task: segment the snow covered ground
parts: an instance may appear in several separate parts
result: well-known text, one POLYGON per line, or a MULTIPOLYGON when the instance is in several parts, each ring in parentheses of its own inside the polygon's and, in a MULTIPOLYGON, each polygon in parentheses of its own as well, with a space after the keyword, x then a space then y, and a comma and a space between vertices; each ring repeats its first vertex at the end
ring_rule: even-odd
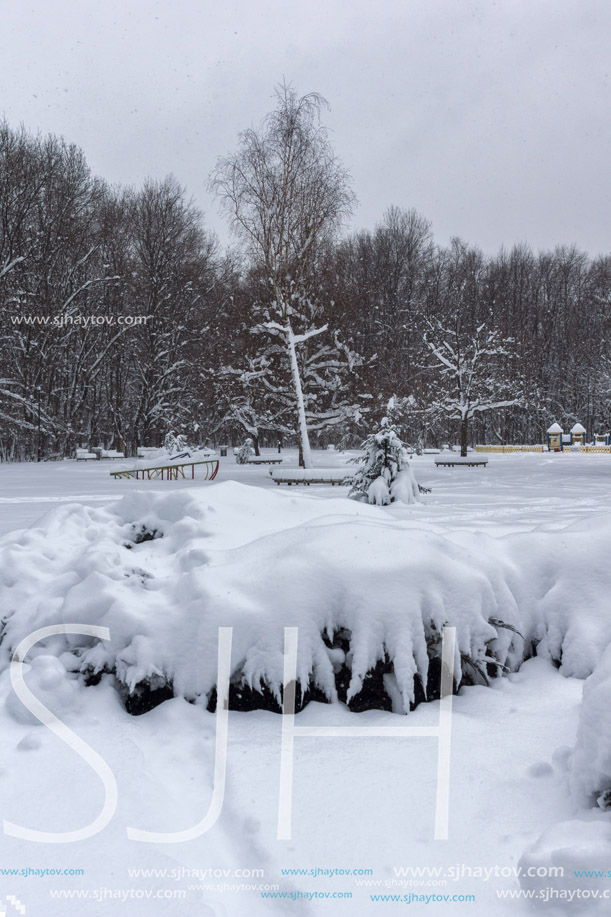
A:
MULTIPOLYGON (((435 488, 426 501, 425 519, 450 527, 470 527, 500 535, 512 531, 525 531, 542 524, 560 528, 578 518, 603 512, 611 506, 611 489, 609 485, 609 455, 547 454, 528 454, 490 455, 487 469, 435 468, 433 456, 413 457, 419 483, 435 488)), ((184 480, 148 483, 112 479, 109 474, 119 463, 109 462, 67 462, 0 464, 0 534, 32 524, 56 502, 77 502, 89 505, 108 503, 136 489, 164 493, 169 485, 173 490, 197 487, 197 481, 184 480)), ((238 465, 232 455, 221 459, 217 482, 231 480, 260 487, 285 490, 272 482, 267 466, 238 465)), ((314 467, 340 468, 354 453, 314 452, 314 467)), ((305 492, 308 497, 338 497, 338 489, 312 485, 305 492)), ((297 469, 297 453, 285 450, 281 467, 297 469)), ((407 519, 424 512, 416 506, 405 510, 407 519)), ((291 497, 296 488, 290 488, 291 497)))
MULTIPOLYGON (((209 832, 183 843, 145 843, 127 838, 127 827, 164 833, 188 829, 202 819, 212 800, 216 715, 177 696, 139 717, 126 713, 110 675, 85 688, 70 653, 56 643, 31 652, 26 680, 33 692, 108 763, 118 783, 118 807, 106 828, 84 841, 48 844, 5 835, 0 840, 0 899, 14 894, 33 915, 158 915, 374 914, 407 907, 421 913, 528 914, 532 903, 517 894, 535 891, 546 914, 607 913, 611 888, 611 821, 586 798, 609 772, 603 721, 597 743, 588 729, 606 707, 608 678, 594 674, 574 756, 584 681, 569 673, 596 663, 608 642, 606 560, 610 540, 611 466, 608 455, 491 455, 487 469, 435 468, 432 455, 413 459, 418 481, 433 490, 417 506, 367 507, 345 499, 346 488, 275 486, 265 467, 238 466, 231 456, 223 460, 216 483, 115 481, 109 477, 111 462, 0 465, 0 593, 11 642, 24 635, 29 625, 69 619, 108 625, 133 640, 120 535, 154 508, 168 541, 142 542, 124 553, 136 575, 134 597, 154 575, 149 616, 142 606, 142 634, 164 613, 189 606, 190 596, 171 590, 163 578, 197 586, 203 565, 212 562, 217 597, 239 571, 218 623, 233 624, 238 647, 250 597, 255 618, 293 593, 297 606, 309 597, 324 618, 324 596, 380 594, 374 617, 388 625, 397 598, 384 579, 403 559, 417 581, 418 545, 426 572, 415 588, 435 582, 435 556, 440 582, 459 557, 464 600, 446 593, 458 619, 485 612, 474 586, 484 574, 512 587, 516 616, 530 609, 546 632, 546 654, 574 654, 560 671, 543 654, 487 686, 464 687, 453 705, 449 839, 433 841, 438 740, 434 738, 296 738, 292 840, 276 840, 282 718, 270 711, 230 712, 225 800, 218 821, 209 832), (306 594, 298 573, 300 553, 328 564, 318 584, 315 570, 306 594), (23 874, 28 870, 81 870, 80 874, 23 874), (64 606, 71 589, 82 605, 64 606), (604 872, 599 878, 574 875, 583 870, 604 872), (115 570, 112 602, 104 602, 115 570), (12 532, 36 522, 28 535, 12 532), (100 561, 91 579, 98 544, 100 561), (359 581, 366 559, 372 567, 359 581)), ((51 832, 75 830, 96 818, 105 799, 101 782, 90 766, 29 714, 13 694, 4 658, 0 690, 2 816, 13 824, 51 832)), ((311 703, 297 717, 298 725, 435 725, 439 703, 421 704, 405 718, 379 710, 356 713, 337 703, 311 703)), ((339 467, 348 456, 315 452, 318 467, 339 467)), ((195 628, 183 655, 187 672, 202 633, 195 628)), ((216 645, 201 648, 202 659, 215 658, 216 645)), ((296 467, 296 454, 285 453, 286 467, 296 467)), ((163 641, 172 643, 172 617, 163 641)))

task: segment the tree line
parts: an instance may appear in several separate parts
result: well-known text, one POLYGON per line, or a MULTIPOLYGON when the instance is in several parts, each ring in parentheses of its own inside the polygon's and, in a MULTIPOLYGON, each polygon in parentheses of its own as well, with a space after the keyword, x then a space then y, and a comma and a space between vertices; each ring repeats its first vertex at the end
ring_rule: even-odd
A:
POLYGON ((573 246, 535 253, 525 244, 488 256, 461 239, 437 245, 429 221, 412 209, 390 208, 376 227, 347 235, 341 228, 355 201, 349 178, 333 150, 320 118, 325 102, 313 94, 299 98, 291 87, 281 86, 276 107, 260 128, 242 133, 235 155, 220 159, 209 183, 236 232, 236 246, 223 252, 183 187, 172 177, 133 188, 112 187, 92 174, 81 150, 61 139, 0 125, 0 458, 9 460, 63 457, 80 445, 115 447, 133 455, 139 445, 160 445, 168 431, 202 445, 253 439, 255 447, 298 442, 305 464, 310 443, 354 445, 384 416, 390 416, 405 441, 435 446, 445 441, 539 442, 552 419, 568 427, 578 419, 590 433, 608 428, 611 379, 607 350, 611 311, 611 255, 591 256, 573 246))

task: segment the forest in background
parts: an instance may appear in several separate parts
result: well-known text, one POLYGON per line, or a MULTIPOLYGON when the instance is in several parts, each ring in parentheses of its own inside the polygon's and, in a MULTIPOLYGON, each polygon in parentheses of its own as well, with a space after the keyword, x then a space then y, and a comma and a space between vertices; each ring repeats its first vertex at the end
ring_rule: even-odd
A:
MULTIPOLYGON (((140 189, 112 187, 92 174, 80 149, 54 136, 40 137, 0 122, 0 459, 7 461, 69 457, 79 445, 114 447, 133 455, 139 445, 160 445, 169 431, 201 444, 240 443, 248 436, 259 446, 296 443, 298 422, 290 366, 273 321, 274 292, 268 274, 243 245, 223 251, 182 186, 173 178, 146 181, 140 189)), ((356 445, 389 412, 405 442, 430 446, 460 439, 455 380, 470 375, 484 410, 473 409, 468 434, 470 443, 542 442, 546 428, 555 419, 567 429, 579 420, 591 435, 610 426, 611 371, 606 348, 611 322, 611 254, 593 257, 573 246, 535 253, 525 244, 489 256, 460 238, 440 247, 425 216, 397 206, 389 209, 376 227, 351 234, 331 233, 323 238, 308 266, 308 294, 301 298, 294 325, 301 339, 297 352, 311 445, 356 445)))

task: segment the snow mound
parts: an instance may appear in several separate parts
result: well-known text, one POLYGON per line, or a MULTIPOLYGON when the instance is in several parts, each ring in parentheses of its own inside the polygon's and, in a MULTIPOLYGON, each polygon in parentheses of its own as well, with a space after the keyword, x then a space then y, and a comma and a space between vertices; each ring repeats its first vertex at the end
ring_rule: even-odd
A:
POLYGON ((608 914, 610 899, 601 897, 609 886, 608 867, 611 856, 611 825, 608 821, 591 816, 557 823, 548 828, 536 842, 524 853, 519 862, 521 887, 531 892, 537 909, 546 911, 550 915, 582 914, 608 914))
POLYGON ((42 656, 61 657, 63 666, 94 682, 101 672, 114 672, 120 691, 135 704, 144 692, 157 692, 157 701, 173 694, 213 707, 215 702, 218 626, 233 626, 232 703, 244 709, 264 705, 277 710, 282 696, 284 627, 299 627, 298 678, 302 699, 346 700, 357 710, 375 705, 403 713, 438 688, 442 627, 457 627, 456 671, 464 683, 482 683, 506 670, 514 670, 534 651, 558 662, 566 673, 586 678, 611 640, 611 623, 602 599, 611 585, 611 527, 606 521, 556 532, 538 531, 496 539, 463 531, 449 535, 398 521, 387 510, 346 500, 322 500, 286 496, 228 482, 205 488, 164 494, 136 492, 103 509, 71 504, 55 508, 35 527, 0 540, 0 600, 3 611, 0 668, 6 667, 17 644, 35 629, 51 624, 81 623, 109 627, 109 641, 75 635, 56 635, 33 648, 27 662, 42 656), (228 539, 228 519, 236 533, 228 539))
MULTIPOLYGON (((53 713, 59 717, 77 706, 78 688, 73 676, 69 675, 61 661, 56 656, 46 655, 38 655, 32 659, 31 664, 25 666, 24 680, 28 689, 53 713)), ((6 710, 14 720, 22 724, 41 725, 40 720, 31 713, 14 692, 10 692, 5 699, 6 710)))
POLYGON ((581 804, 592 805, 596 803, 603 809, 611 808, 611 734, 605 726, 611 704, 611 647, 608 647, 594 672, 585 682, 579 720, 576 744, 570 763, 570 776, 572 793, 581 804))

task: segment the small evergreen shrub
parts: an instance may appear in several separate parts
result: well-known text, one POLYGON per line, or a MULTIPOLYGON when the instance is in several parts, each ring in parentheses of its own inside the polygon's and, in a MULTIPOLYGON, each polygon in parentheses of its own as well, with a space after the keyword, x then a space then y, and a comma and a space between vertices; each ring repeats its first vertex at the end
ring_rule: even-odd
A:
POLYGON ((352 499, 379 505, 386 505, 396 501, 412 504, 419 501, 419 488, 412 470, 408 454, 391 421, 385 416, 378 432, 369 434, 362 446, 364 454, 353 461, 360 465, 354 477, 349 495, 352 499))
POLYGON ((247 438, 236 454, 236 462, 239 464, 246 464, 255 451, 253 441, 251 438, 247 438))

